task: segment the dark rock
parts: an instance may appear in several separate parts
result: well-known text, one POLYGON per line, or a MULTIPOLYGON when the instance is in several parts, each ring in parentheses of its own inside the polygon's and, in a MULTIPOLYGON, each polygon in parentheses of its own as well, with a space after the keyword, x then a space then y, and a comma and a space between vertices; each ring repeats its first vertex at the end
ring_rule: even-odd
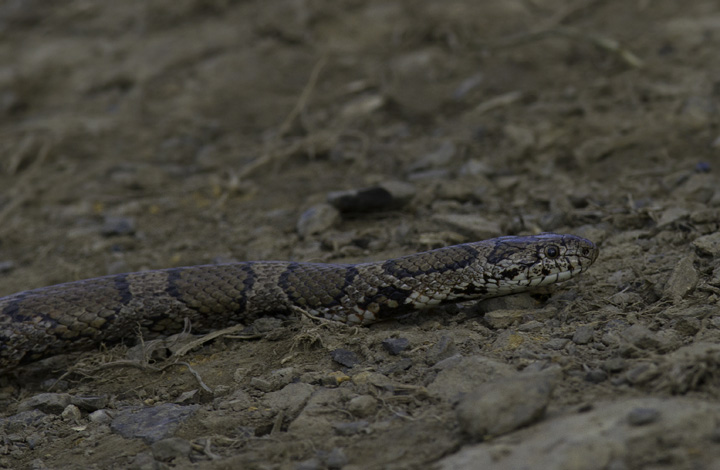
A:
POLYGON ((89 396, 85 397, 77 396, 71 396, 71 403, 86 412, 93 412, 100 409, 107 407, 109 401, 107 396, 89 396))
POLYGON ((628 423, 633 426, 641 426, 649 424, 654 422, 658 420, 660 416, 659 410, 652 408, 645 408, 639 407, 631 410, 628 414, 628 423))
POLYGON ((0 262, 0 273, 5 274, 3 273, 7 273, 11 271, 15 268, 15 263, 12 261, 4 261, 0 262))
POLYGON ((377 186, 366 188, 332 192, 328 194, 327 199, 329 203, 342 213, 360 213, 398 209, 408 203, 415 194, 415 187, 407 183, 397 182, 386 182, 377 186))
POLYGON ((106 216, 101 230, 101 234, 107 237, 112 236, 118 236, 131 235, 135 233, 135 222, 133 218, 112 216, 106 216))
POLYGON ((601 369, 592 369, 587 372, 585 376, 585 380, 592 383, 600 383, 608 379, 608 374, 601 369))
POLYGON ((339 364, 349 368, 351 368, 362 361, 354 352, 344 349, 340 348, 334 350, 330 352, 332 359, 339 364))
POLYGON ((389 353, 393 355, 397 355, 408 348, 410 343, 408 339, 404 338, 388 338, 382 341, 382 345, 389 353))

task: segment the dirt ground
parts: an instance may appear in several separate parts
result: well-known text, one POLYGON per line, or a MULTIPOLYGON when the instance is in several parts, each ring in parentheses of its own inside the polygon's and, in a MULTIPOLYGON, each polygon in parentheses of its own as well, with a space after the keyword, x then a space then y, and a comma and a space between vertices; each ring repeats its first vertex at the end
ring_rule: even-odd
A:
POLYGON ((501 2, 409 0, 128 0, 120 2, 9 0, 0 3, 0 295, 105 274, 236 260, 284 260, 342 262, 380 260, 442 246, 510 234, 573 233, 593 240, 601 248, 598 262, 582 276, 542 292, 434 310, 364 328, 319 324, 305 318, 263 323, 252 338, 229 335, 207 343, 178 358, 154 357, 147 367, 120 366, 129 346, 103 348, 0 377, 0 468, 401 469, 419 468, 720 469, 720 141, 720 7, 715 0, 510 0, 501 2), (335 212, 326 205, 335 191, 398 186, 403 197, 335 212))

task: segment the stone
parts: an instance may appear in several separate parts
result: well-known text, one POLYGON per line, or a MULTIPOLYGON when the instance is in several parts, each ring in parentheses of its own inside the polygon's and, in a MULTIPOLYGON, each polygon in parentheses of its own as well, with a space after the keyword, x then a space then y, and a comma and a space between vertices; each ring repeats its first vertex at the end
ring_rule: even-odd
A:
POLYGON ((438 363, 433 367, 436 369, 442 367, 433 381, 427 387, 429 392, 447 402, 454 403, 486 382, 498 380, 516 373, 512 366, 483 356, 478 355, 468 357, 454 356, 438 363))
POLYGON ((192 450, 192 444, 188 441, 184 439, 176 437, 170 437, 172 438, 163 439, 152 444, 151 449, 155 460, 163 462, 169 462, 178 458, 188 458, 192 450))
POLYGON ((40 393, 29 398, 21 402, 18 406, 18 411, 28 411, 34 409, 40 410, 45 413, 59 415, 64 411, 67 406, 71 404, 72 399, 71 395, 64 393, 40 393))
POLYGON ((133 218, 112 216, 106 216, 101 230, 101 234, 106 237, 117 236, 122 236, 133 235, 135 232, 135 221, 133 218))
POLYGON ((573 343, 581 345, 587 344, 593 339, 595 331, 593 327, 588 325, 582 325, 576 329, 572 339, 573 343))
POLYGON ((409 347, 409 340, 405 338, 388 338, 383 340, 381 344, 385 350, 392 355, 398 355, 409 347))
POLYGON ((660 412, 654 408, 639 407, 631 410, 627 415, 628 423, 633 426, 641 426, 646 425, 652 423, 656 421, 660 418, 660 412))
POLYGON ((139 438, 150 444, 171 436, 183 422, 190 418, 198 408, 198 405, 181 406, 174 404, 162 404, 157 406, 147 407, 128 407, 117 410, 115 416, 110 425, 112 431, 126 438, 139 438))
POLYGON ((361 359, 352 351, 345 349, 339 348, 330 352, 331 358, 337 363, 346 367, 351 368, 361 362, 361 359))
POLYGON ((289 416, 296 416, 303 408, 315 389, 312 385, 304 383, 292 383, 287 385, 283 388, 277 391, 266 393, 263 399, 266 404, 273 410, 282 410, 289 416))
POLYGON ((693 292, 699 281, 699 275, 694 266, 695 256, 692 254, 682 258, 675 266, 665 286, 664 293, 665 297, 671 299, 675 303, 679 303, 682 298, 693 292))
POLYGON ((552 392, 561 377, 558 369, 535 373, 519 373, 513 376, 484 384, 461 399, 456 410, 461 429, 474 439, 480 441, 511 432, 519 428, 533 423, 541 419, 550 400, 552 392))
POLYGON ((580 413, 570 412, 536 424, 532 428, 515 432, 511 441, 498 442, 492 441, 463 447, 453 454, 440 459, 435 466, 441 470, 463 470, 482 469, 505 470, 529 469, 600 470, 639 468, 637 463, 642 462, 642 468, 664 468, 682 462, 681 468, 714 468, 709 462, 718 462, 720 451, 714 444, 698 447, 699 443, 709 442, 720 421, 720 405, 707 400, 680 398, 637 398, 595 404, 592 410, 580 413), (637 409, 652 409, 658 412, 657 418, 642 425, 632 424, 628 418, 637 409), (680 460, 667 461, 671 454, 660 451, 660 447, 676 449, 700 449, 676 454, 680 460))
POLYGON ((494 329, 502 329, 507 328, 520 321, 528 312, 521 310, 508 310, 502 309, 500 310, 493 310, 485 313, 484 318, 490 327, 494 329))
POLYGON ((456 346, 453 338, 444 334, 426 353, 426 362, 429 364, 434 364, 442 360, 452 356, 456 353, 456 346))
POLYGON ((388 181, 372 187, 331 192, 327 196, 327 202, 342 213, 365 213, 379 211, 395 210, 404 206, 415 196, 416 190, 412 184, 396 181, 388 181))
POLYGON ((303 238, 326 231, 338 223, 340 219, 340 214, 338 210, 329 204, 321 203, 311 207, 302 213, 296 224, 296 229, 299 235, 303 238))
POLYGON ((368 417, 372 415, 376 412, 378 404, 377 399, 369 395, 361 395, 352 398, 348 404, 348 411, 357 417, 362 418, 368 417))
POLYGON ((720 232, 716 232, 711 234, 700 237, 694 240, 691 244, 700 254, 705 255, 709 255, 713 257, 717 257, 720 256, 720 232))

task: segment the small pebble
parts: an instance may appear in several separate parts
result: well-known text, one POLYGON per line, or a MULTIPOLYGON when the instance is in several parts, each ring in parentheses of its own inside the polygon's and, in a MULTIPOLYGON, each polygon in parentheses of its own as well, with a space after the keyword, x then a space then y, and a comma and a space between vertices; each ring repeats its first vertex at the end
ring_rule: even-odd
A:
POLYGON ((4 261, 0 262, 0 273, 6 273, 12 271, 15 267, 15 263, 12 261, 4 261))
POLYGON ((333 427, 337 434, 343 436, 348 436, 357 434, 363 431, 369 426, 369 422, 364 420, 358 420, 360 421, 347 422, 343 422, 334 424, 333 427))
POLYGON ((709 255, 715 257, 720 256, 720 232, 716 232, 711 234, 700 237, 696 239, 691 243, 697 250, 701 255, 709 255))
POLYGON ((323 203, 311 207, 304 212, 297 221, 296 228, 299 235, 304 238, 308 236, 326 231, 338 223, 340 219, 340 214, 338 210, 329 204, 323 203))
POLYGON ((649 424, 655 422, 660 417, 660 413, 657 409, 651 408, 634 408, 628 415, 628 421, 630 425, 635 426, 640 426, 649 424))
POLYGON ((602 364, 602 369, 610 373, 614 373, 619 372, 625 369, 626 364, 624 359, 620 357, 613 357, 605 360, 602 364))
POLYGON ((382 341, 382 346, 392 355, 398 355, 409 347, 409 340, 405 338, 388 338, 382 341))
POLYGON ((592 383, 600 383, 604 381, 608 378, 608 374, 604 371, 600 369, 592 369, 585 374, 585 380, 592 383))
POLYGON ((681 259, 675 266, 671 275, 666 284, 664 291, 664 296, 678 303, 684 297, 691 293, 695 288, 699 280, 699 275, 694 266, 695 258, 694 253, 681 259))
POLYGON ((360 395, 351 399, 348 404, 348 411, 354 415, 362 418, 370 416, 377 410, 378 400, 369 395, 360 395))
POLYGON ((443 336, 427 351, 426 358, 428 364, 435 364, 440 361, 452 356, 456 354, 457 350, 455 343, 452 337, 448 336, 443 336))
POLYGON ((151 447, 154 458, 159 461, 168 462, 179 457, 188 457, 192 451, 192 447, 191 443, 184 439, 176 437, 171 437, 153 443, 151 447))
POLYGON ((550 349, 556 350, 560 350, 564 348, 569 342, 569 340, 564 338, 553 338, 544 343, 544 346, 550 349))
POLYGON ((97 423, 107 423, 111 421, 112 417, 107 410, 98 410, 93 412, 88 415, 88 419, 92 422, 97 423))
POLYGON ((575 332, 573 336, 572 341, 576 344, 583 345, 589 343, 593 339, 595 330, 591 326, 583 325, 578 328, 575 332))
POLYGON ((273 390, 272 384, 268 381, 258 377, 253 377, 250 381, 250 385, 255 388, 261 391, 268 392, 273 390))
POLYGON ((114 236, 118 236, 131 235, 135 233, 135 222, 133 218, 112 216, 106 216, 101 230, 101 234, 107 237, 114 236))
POLYGON ((347 457, 344 452, 341 448, 335 447, 330 452, 325 459, 325 462, 328 468, 332 470, 335 469, 339 469, 345 466, 348 461, 347 457))
POLYGON ((70 404, 65 408, 61 414, 61 417, 66 420, 78 421, 82 418, 82 414, 80 410, 77 406, 70 404))

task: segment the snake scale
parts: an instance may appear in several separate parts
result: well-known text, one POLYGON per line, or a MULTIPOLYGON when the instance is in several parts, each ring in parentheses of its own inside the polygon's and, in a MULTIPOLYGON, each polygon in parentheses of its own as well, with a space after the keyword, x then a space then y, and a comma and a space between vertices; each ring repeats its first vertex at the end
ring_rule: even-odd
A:
POLYGON ((384 261, 355 264, 330 264, 266 261, 184 267, 105 276, 26 291, 0 298, 0 373, 44 357, 97 347, 101 343, 114 343, 141 333, 147 338, 178 333, 188 319, 195 331, 204 332, 240 323, 247 323, 262 316, 300 311, 349 324, 368 324, 415 310, 446 303, 500 296, 566 280, 586 270, 597 259, 598 251, 593 242, 571 235, 541 234, 536 236, 510 236, 446 247, 384 261))

